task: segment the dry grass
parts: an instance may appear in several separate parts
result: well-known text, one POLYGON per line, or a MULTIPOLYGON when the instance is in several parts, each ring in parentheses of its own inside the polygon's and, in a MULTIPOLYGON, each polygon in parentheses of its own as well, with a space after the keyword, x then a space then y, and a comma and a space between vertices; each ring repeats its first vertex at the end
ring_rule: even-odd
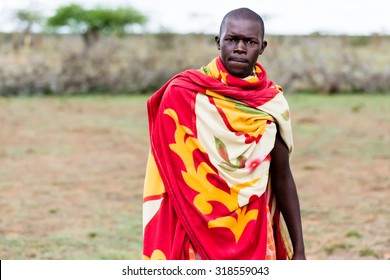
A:
POLYGON ((300 193, 306 240, 310 252, 309 257, 315 259, 362 259, 373 258, 375 254, 361 256, 359 251, 369 249, 376 253, 377 258, 389 258, 390 247, 389 230, 390 213, 387 201, 390 194, 390 152, 388 148, 390 143, 390 138, 388 134, 390 117, 387 113, 390 108, 390 99, 385 96, 353 96, 349 95, 333 97, 299 96, 290 97, 293 109, 295 124, 294 131, 296 147, 296 152, 293 158, 293 168, 300 193))
POLYGON ((2 215, 0 222, 0 258, 89 259, 103 259, 138 258, 141 244, 141 220, 142 184, 147 151, 146 118, 143 98, 103 98, 88 97, 69 99, 48 98, 16 99, 4 99, 0 101, 0 137, 1 141, 0 156, 0 189, 2 193, 0 200, 2 215))
MULTIPOLYGON (((219 54, 212 35, 192 34, 188 35, 158 34, 130 35, 122 38, 110 37, 102 37, 101 41, 86 52, 83 48, 81 38, 76 36, 57 36, 39 35, 33 40, 34 44, 30 49, 20 49, 16 51, 12 48, 11 40, 1 38, 6 36, 0 33, 0 96, 5 95, 31 95, 87 93, 134 93, 154 91, 175 74, 185 69, 200 67, 219 54)), ((390 89, 390 56, 388 50, 390 46, 390 37, 382 36, 352 37, 342 36, 266 36, 269 45, 259 60, 266 67, 270 77, 277 77, 278 81, 288 92, 321 92, 325 94, 343 92, 377 92, 388 93, 390 89)))
MULTIPOLYGON (((146 96, 129 97, 86 96, 61 98, 0 98, 0 259, 139 259, 141 255, 142 239, 142 193, 144 172, 148 148, 147 125, 145 106, 146 96)), ((390 214, 388 203, 390 192, 389 164, 390 160, 389 115, 389 96, 358 96, 344 95, 336 97, 301 95, 286 95, 292 108, 296 150, 293 157, 292 166, 300 194, 307 255, 309 259, 386 259, 390 257, 390 214)))

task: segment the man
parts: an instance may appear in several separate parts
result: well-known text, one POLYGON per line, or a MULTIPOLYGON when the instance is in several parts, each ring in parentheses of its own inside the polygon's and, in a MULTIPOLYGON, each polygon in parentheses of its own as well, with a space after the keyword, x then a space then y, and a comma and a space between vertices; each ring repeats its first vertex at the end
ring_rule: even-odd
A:
POLYGON ((292 137, 288 104, 283 96, 282 89, 267 78, 265 69, 256 61, 268 44, 264 39, 264 25, 260 16, 246 7, 228 12, 222 21, 219 35, 214 38, 221 55, 199 70, 188 70, 175 76, 148 100, 148 110, 151 150, 146 173, 144 193, 144 259, 305 259, 304 246, 298 196, 289 163, 292 147, 292 137))

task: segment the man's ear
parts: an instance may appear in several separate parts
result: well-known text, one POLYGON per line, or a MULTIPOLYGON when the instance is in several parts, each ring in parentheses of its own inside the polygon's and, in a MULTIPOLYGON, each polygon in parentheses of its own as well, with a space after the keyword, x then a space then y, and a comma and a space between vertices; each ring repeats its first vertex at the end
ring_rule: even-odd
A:
POLYGON ((263 41, 262 46, 262 47, 259 52, 259 55, 261 55, 264 51, 267 46, 268 42, 267 44, 267 41, 263 41))
POLYGON ((215 42, 218 50, 220 50, 220 37, 219 36, 215 36, 215 42))

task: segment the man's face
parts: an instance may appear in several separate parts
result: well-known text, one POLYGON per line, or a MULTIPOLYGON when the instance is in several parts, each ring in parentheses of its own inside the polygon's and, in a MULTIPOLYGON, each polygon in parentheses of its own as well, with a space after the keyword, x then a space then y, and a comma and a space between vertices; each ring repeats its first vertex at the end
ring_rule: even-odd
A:
POLYGON ((224 27, 222 28, 220 36, 216 36, 215 38, 218 49, 220 52, 221 59, 225 67, 231 74, 241 78, 247 77, 251 74, 256 63, 259 55, 262 54, 268 42, 262 40, 263 35, 261 31, 261 26, 257 21, 244 19, 235 19, 229 18, 225 23, 224 27))

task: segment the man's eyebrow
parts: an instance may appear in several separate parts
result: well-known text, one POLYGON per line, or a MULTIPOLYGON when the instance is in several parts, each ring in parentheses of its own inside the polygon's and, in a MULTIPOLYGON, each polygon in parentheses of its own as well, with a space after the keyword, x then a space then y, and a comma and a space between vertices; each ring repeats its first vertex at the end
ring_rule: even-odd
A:
POLYGON ((257 40, 259 39, 255 36, 251 37, 252 36, 244 36, 240 34, 229 33, 225 33, 227 34, 224 36, 229 37, 239 38, 247 40, 257 40))

